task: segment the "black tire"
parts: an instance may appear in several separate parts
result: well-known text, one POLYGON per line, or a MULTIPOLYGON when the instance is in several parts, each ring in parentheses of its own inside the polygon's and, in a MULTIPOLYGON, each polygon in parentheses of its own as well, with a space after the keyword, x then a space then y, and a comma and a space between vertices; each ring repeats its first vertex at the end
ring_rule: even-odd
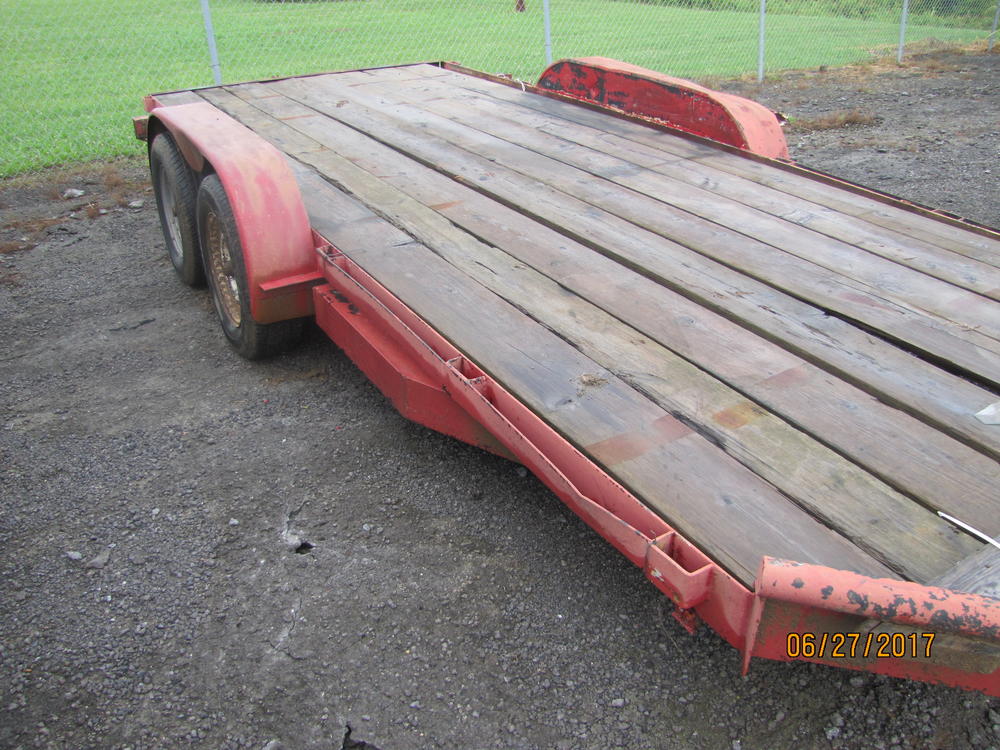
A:
POLYGON ((172 136, 166 132, 161 132, 154 138, 150 150, 150 170, 159 217, 169 256, 173 266, 184 283, 193 287, 203 286, 205 282, 197 231, 196 216, 197 187, 194 177, 183 158, 172 136))
POLYGON ((268 324, 260 324, 253 320, 250 311, 250 299, 243 251, 234 217, 227 195, 217 175, 211 173, 202 181, 197 198, 197 222, 203 262, 209 287, 226 337, 241 356, 253 360, 274 355, 286 350, 298 341, 302 332, 303 322, 302 318, 268 324))

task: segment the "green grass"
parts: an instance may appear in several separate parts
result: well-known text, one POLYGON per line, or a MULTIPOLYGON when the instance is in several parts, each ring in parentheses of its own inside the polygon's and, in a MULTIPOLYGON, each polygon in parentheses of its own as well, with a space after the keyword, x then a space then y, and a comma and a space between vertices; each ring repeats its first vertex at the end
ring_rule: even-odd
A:
MULTIPOLYGON (((0 48, 7 50, 0 74, 0 177, 56 163, 137 152, 141 146, 131 137, 130 117, 141 113, 141 98, 146 93, 212 84, 199 4, 194 0, 0 0, 0 48)), ((541 0, 527 0, 528 13, 513 13, 514 0, 322 0, 311 2, 268 2, 261 0, 211 0, 224 81, 228 82, 301 73, 436 59, 456 60, 471 66, 534 80, 544 67, 541 0)), ((552 0, 554 58, 601 54, 687 77, 739 75, 756 69, 757 16, 751 12, 717 11, 607 0, 552 0)), ((891 49, 899 29, 892 15, 859 19, 801 15, 771 14, 768 18, 768 70, 852 63, 891 49)), ((966 43, 985 36, 984 30, 911 23, 909 41, 931 37, 947 42, 966 43)))

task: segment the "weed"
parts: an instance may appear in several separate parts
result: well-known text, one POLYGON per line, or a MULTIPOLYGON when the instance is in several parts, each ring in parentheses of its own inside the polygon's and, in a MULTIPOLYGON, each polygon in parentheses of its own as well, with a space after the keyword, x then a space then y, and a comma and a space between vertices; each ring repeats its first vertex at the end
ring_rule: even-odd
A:
MULTIPOLYGON (((62 191, 66 188, 77 184, 83 179, 100 185, 101 176, 108 165, 113 165, 120 170, 141 167, 144 174, 147 161, 144 154, 136 154, 47 166, 34 170, 3 178, 1 183, 4 190, 11 189, 39 189, 46 198, 53 200, 62 200, 62 191)), ((139 188, 148 183, 144 180, 133 183, 139 188)))
POLYGON ((27 218, 10 222, 3 225, 3 230, 13 230, 28 235, 37 235, 43 232, 49 227, 62 222, 64 219, 60 217, 51 217, 49 218, 27 218))
POLYGON ((0 242, 0 254, 10 254, 27 250, 29 250, 35 246, 35 243, 19 241, 9 241, 7 242, 0 242))
POLYGON ((276 385, 288 382, 298 381, 319 380, 324 380, 328 379, 328 374, 324 368, 314 368, 307 371, 295 372, 287 372, 282 374, 267 378, 266 382, 271 385, 276 385))
POLYGON ((877 118, 870 113, 857 109, 835 111, 815 118, 800 118, 790 121, 790 125, 793 130, 801 132, 819 131, 844 128, 852 126, 862 126, 877 123, 877 118))
POLYGON ((106 189, 110 191, 120 188, 126 184, 126 180, 118 166, 114 164, 110 164, 103 169, 101 174, 101 178, 106 189))

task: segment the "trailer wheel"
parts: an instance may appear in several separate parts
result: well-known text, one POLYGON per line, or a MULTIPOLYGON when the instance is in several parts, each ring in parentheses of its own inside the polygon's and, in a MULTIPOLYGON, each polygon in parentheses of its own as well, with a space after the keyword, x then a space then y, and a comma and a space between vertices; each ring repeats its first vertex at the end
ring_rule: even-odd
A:
POLYGON ((216 175, 210 174, 202 181, 197 198, 197 222, 207 280, 225 335, 240 355, 248 359, 258 359, 276 354, 287 349, 299 339, 302 331, 302 318, 261 325, 253 320, 250 311, 250 299, 243 250, 231 206, 222 183, 216 175))
POLYGON ((169 256, 174 267, 183 282, 190 286, 203 286, 205 280, 198 240, 196 217, 196 183, 173 138, 168 132, 161 132, 154 139, 150 149, 150 170, 159 217, 169 256))

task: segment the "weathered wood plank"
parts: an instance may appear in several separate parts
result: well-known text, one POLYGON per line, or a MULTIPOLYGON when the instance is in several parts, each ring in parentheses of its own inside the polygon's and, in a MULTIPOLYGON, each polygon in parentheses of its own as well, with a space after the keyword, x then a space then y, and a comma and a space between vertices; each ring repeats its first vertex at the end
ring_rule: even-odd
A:
MULTIPOLYGON (((926 581, 929 570, 941 570, 973 546, 933 514, 898 495, 840 457, 773 417, 659 345, 515 260, 502 251, 481 242, 412 197, 406 198, 387 184, 385 174, 400 175, 407 168, 396 154, 346 127, 317 118, 302 117, 303 113, 273 98, 253 100, 256 105, 311 131, 323 125, 330 129, 323 143, 337 146, 338 156, 314 148, 302 158, 360 197, 461 270, 535 318, 596 361, 604 363, 675 415, 684 412, 684 421, 708 424, 720 445, 834 527, 911 579, 926 581), (369 145, 381 151, 379 161, 366 156, 369 145)), ((418 166, 415 173, 430 179, 412 183, 412 191, 436 202, 456 196, 440 194, 437 189, 450 187, 481 205, 469 207, 473 211, 492 208, 486 199, 418 166)), ((589 446, 588 451, 609 469, 632 457, 637 436, 627 434, 589 446)), ((237 104, 219 102, 264 133, 283 127, 237 104)), ((520 215, 501 209, 500 223, 520 215)))
POLYGON ((183 104, 198 103, 206 101, 194 91, 180 91, 164 94, 156 95, 157 100, 164 106, 173 106, 183 104))
MULTIPOLYGON (((450 86, 482 94, 581 124, 594 127, 661 151, 670 156, 694 160, 814 202, 913 238, 923 240, 991 265, 1000 265, 1000 240, 974 233, 964 228, 907 210, 851 191, 834 188, 824 182, 794 168, 775 167, 695 141, 646 127, 636 122, 615 118, 569 103, 495 84, 471 76, 446 71, 450 76, 445 79, 450 86)), ((423 75, 428 75, 426 70, 414 69, 423 75)))
MULTIPOLYGON (((447 217, 416 218, 430 210, 411 200, 408 212, 393 216, 395 222, 423 221, 424 242, 439 252, 459 241, 449 237, 454 224, 506 252, 502 254, 479 243, 456 252, 448 259, 495 290, 509 278, 525 279, 526 268, 520 264, 501 268, 507 254, 547 275, 558 284, 542 290, 539 280, 526 298, 513 299, 517 286, 503 295, 583 348, 593 358, 621 374, 625 363, 632 363, 626 379, 648 394, 653 393, 668 410, 680 410, 720 437, 721 442, 758 473, 793 496, 808 495, 815 490, 846 489, 852 483, 830 478, 830 464, 822 450, 776 428, 759 409, 740 407, 745 394, 890 482, 936 506, 939 501, 982 523, 1000 525, 995 483, 998 467, 994 461, 887 406, 723 318, 503 206, 407 159, 353 130, 320 117, 306 117, 307 107, 274 98, 252 101, 273 116, 282 117, 359 166, 447 217), (651 342, 630 328, 616 338, 593 340, 594 332, 611 330, 615 324, 588 310, 590 302, 656 340, 651 342), (737 391, 720 390, 702 371, 710 372, 737 391), (581 296, 570 311, 564 289, 581 296), (552 318, 560 310, 565 320, 552 318)), ((242 109, 241 115, 266 128, 269 121, 242 109)), ((857 512, 844 507, 824 516, 837 528, 845 522, 834 520, 838 511, 857 512)), ((877 506, 878 488, 869 499, 877 506)))
POLYGON ((698 162, 789 194, 795 194, 847 215, 852 215, 904 235, 925 239, 960 254, 1000 268, 1000 241, 996 234, 986 236, 870 199, 847 190, 838 190, 800 173, 779 169, 769 170, 766 165, 747 160, 721 159, 721 153, 696 158, 698 162))
POLYGON ((742 581, 752 582, 761 551, 781 546, 790 557, 818 559, 853 569, 888 571, 884 566, 817 522, 704 439, 640 396, 610 373, 439 258, 422 245, 376 216, 343 222, 337 217, 355 212, 358 205, 318 178, 303 181, 303 193, 313 226, 452 341, 461 343, 470 357, 570 439, 595 442, 642 431, 663 435, 665 441, 616 466, 614 474, 742 581))
MULTIPOLYGON (((740 229, 744 224, 740 210, 729 211, 730 200, 821 235, 824 241, 807 243, 810 257, 821 256, 823 265, 841 274, 851 267, 837 260, 845 255, 839 246, 828 241, 839 241, 976 293, 996 299, 1000 298, 1000 269, 928 243, 901 235, 814 203, 688 159, 680 159, 627 139, 473 92, 456 95, 451 84, 441 78, 427 79, 401 87, 393 77, 373 76, 358 90, 416 104, 427 110, 536 151, 650 195, 673 203, 679 189, 686 208, 705 206, 717 215, 704 217, 740 229), (663 176, 674 186, 669 199, 662 196, 663 176), (567 144, 577 144, 581 149, 569 150, 567 144), (611 158, 602 160, 594 151, 611 158), (644 189, 652 183, 654 191, 644 189)), ((877 268, 886 268, 884 264, 858 269, 862 272, 877 268)), ((797 241, 781 245, 802 246, 797 241)), ((757 238, 774 242, 758 234, 757 238)))
POLYGON ((950 363, 988 382, 1000 383, 1000 342, 959 325, 928 317, 882 296, 865 285, 854 282, 753 239, 714 224, 692 220, 692 216, 637 193, 605 184, 582 172, 529 152, 483 158, 474 151, 489 149, 511 150, 517 147, 439 117, 433 120, 434 132, 410 123, 411 118, 421 122, 436 118, 413 107, 374 102, 379 111, 354 100, 338 107, 328 104, 331 98, 350 95, 326 76, 310 80, 308 84, 292 80, 269 84, 331 117, 359 129, 434 168, 469 182, 496 199, 509 201, 542 220, 539 209, 555 206, 578 217, 554 222, 566 233, 581 233, 582 226, 598 224, 600 231, 650 241, 642 226, 693 251, 736 267, 742 273, 778 286, 789 287, 800 296, 822 301, 823 306, 903 341, 930 356, 950 363), (546 185, 554 189, 547 193, 541 189, 546 185))
MULTIPOLYGON (((957 377, 950 375, 797 300, 780 294, 720 266, 693 256, 678 255, 672 246, 663 241, 630 243, 628 235, 618 235, 627 252, 646 261, 660 261, 664 282, 669 285, 675 278, 681 291, 700 304, 733 319, 873 394, 882 401, 902 408, 965 442, 998 456, 996 431, 970 416, 995 399, 993 395, 957 377)), ((592 236, 614 242, 615 234, 600 234, 601 227, 572 209, 562 214, 570 222, 581 222, 592 236)), ((260 96, 278 96, 265 86, 258 91, 260 96)), ((254 89, 240 87, 243 96, 256 96, 254 89)), ((289 137, 285 130, 276 137, 289 137)))
MULTIPOLYGON (((464 116, 443 117, 405 102, 407 87, 397 85, 391 95, 364 95, 354 86, 350 100, 411 129, 426 133, 575 196, 686 245, 714 259, 721 260, 746 273, 759 273, 762 265, 772 270, 760 276, 763 280, 790 288, 806 273, 812 281, 807 291, 825 290, 830 280, 842 280, 869 297, 868 302, 893 308, 897 313, 909 310, 926 318, 926 323, 982 349, 1000 355, 1000 304, 845 244, 785 222, 702 189, 687 186, 629 163, 581 148, 554 137, 528 129, 518 132, 518 138, 500 137, 460 121, 464 116), (728 232, 724 239, 717 236, 720 228, 728 232), (615 183, 630 192, 614 191, 615 183), (683 219, 685 228, 675 226, 683 219)), ((347 90, 332 77, 316 80, 316 89, 347 95, 347 90)), ((435 106, 457 114, 461 108, 441 100, 435 106)), ((852 307, 857 308, 856 294, 852 294, 852 307)), ((475 118, 474 113, 464 113, 465 118, 475 118)), ((483 128, 498 129, 486 123, 483 128)))
MULTIPOLYGON (((933 581, 933 585, 937 585, 957 591, 987 596, 1000 599, 1000 548, 988 543, 976 553, 961 561, 948 571, 933 581)), ((1000 536, 995 540, 1000 543, 1000 536)))
MULTIPOLYGON (((898 405, 959 439, 992 453, 996 457, 997 436, 995 430, 969 417, 992 398, 990 393, 919 361, 832 318, 819 318, 813 313, 808 315, 811 326, 822 326, 823 340, 814 338, 811 333, 791 327, 780 335, 792 349, 796 349, 855 384, 874 392, 881 400, 898 405)), ((790 315, 804 316, 810 312, 794 300, 786 299, 790 315)), ((744 293, 728 298, 726 307, 737 311, 744 301, 744 293)), ((765 301, 770 310, 781 309, 780 298, 765 301)), ((755 305, 751 299, 747 311, 758 311, 764 305, 755 305)), ((366 74, 356 80, 371 82, 378 79, 366 74)), ((380 73, 392 73, 391 69, 380 73)))
MULTIPOLYGON (((825 330, 824 334, 836 341, 843 341, 843 350, 866 354, 844 370, 844 365, 831 361, 831 356, 842 358, 840 347, 822 352, 827 364, 855 383, 860 384, 852 375, 857 369, 864 370, 862 387, 870 389, 877 384, 876 394, 881 398, 919 415, 959 439, 990 451, 995 450, 989 445, 997 440, 996 430, 972 423, 969 416, 990 399, 989 393, 922 363, 910 362, 912 358, 845 326, 839 326, 839 331, 825 330), (896 372, 906 371, 908 377, 922 370, 926 380, 913 387, 909 398, 900 398, 897 382, 886 382, 881 373, 869 371, 868 362, 892 361, 896 372), (949 402, 953 396, 959 401, 945 414, 934 413, 935 405, 949 402), (940 377, 949 382, 938 383, 940 377)), ((581 109, 584 116, 594 121, 593 125, 584 125, 518 105, 518 120, 565 139, 621 155, 638 151, 645 163, 657 172, 669 165, 672 174, 691 174, 711 183, 713 190, 728 173, 715 169, 706 170, 683 153, 695 156, 705 153, 740 162, 744 160, 714 149, 629 123, 622 124, 652 138, 681 144, 677 153, 667 153, 596 127, 610 118, 581 109)), ((469 107, 478 112, 485 105, 489 114, 502 114, 488 104, 510 105, 511 98, 495 99, 485 93, 479 94, 478 86, 492 95, 497 89, 510 94, 504 87, 473 79, 477 90, 464 90, 469 107)), ((440 83, 454 90, 446 93, 442 88, 442 100, 464 99, 454 81, 469 78, 455 74, 441 76, 439 80, 424 83, 440 83)), ((363 90, 370 90, 386 77, 394 77, 391 69, 368 79, 363 90)), ((825 187, 797 175, 790 175, 814 190, 825 187)), ((575 111, 578 107, 544 99, 543 103, 575 111)), ((929 219, 899 211, 902 217, 929 223, 929 219)), ((940 225, 943 230, 968 236, 968 232, 946 225, 940 225)), ((747 162, 762 172, 774 172, 765 165, 747 162)), ((838 217, 848 219, 837 212, 825 215, 834 224, 838 217)), ((776 196, 795 201, 795 196, 775 191, 776 196)), ((1000 243, 995 243, 996 251, 990 256, 1000 259, 1000 243)), ((832 211, 817 204, 809 204, 825 211, 832 211)), ((868 200, 869 208, 880 204, 868 200)), ((859 201, 865 201, 861 197, 847 194, 859 201)), ((541 97, 527 95, 530 100, 541 97)), ((511 96, 524 97, 514 92, 511 96)))

